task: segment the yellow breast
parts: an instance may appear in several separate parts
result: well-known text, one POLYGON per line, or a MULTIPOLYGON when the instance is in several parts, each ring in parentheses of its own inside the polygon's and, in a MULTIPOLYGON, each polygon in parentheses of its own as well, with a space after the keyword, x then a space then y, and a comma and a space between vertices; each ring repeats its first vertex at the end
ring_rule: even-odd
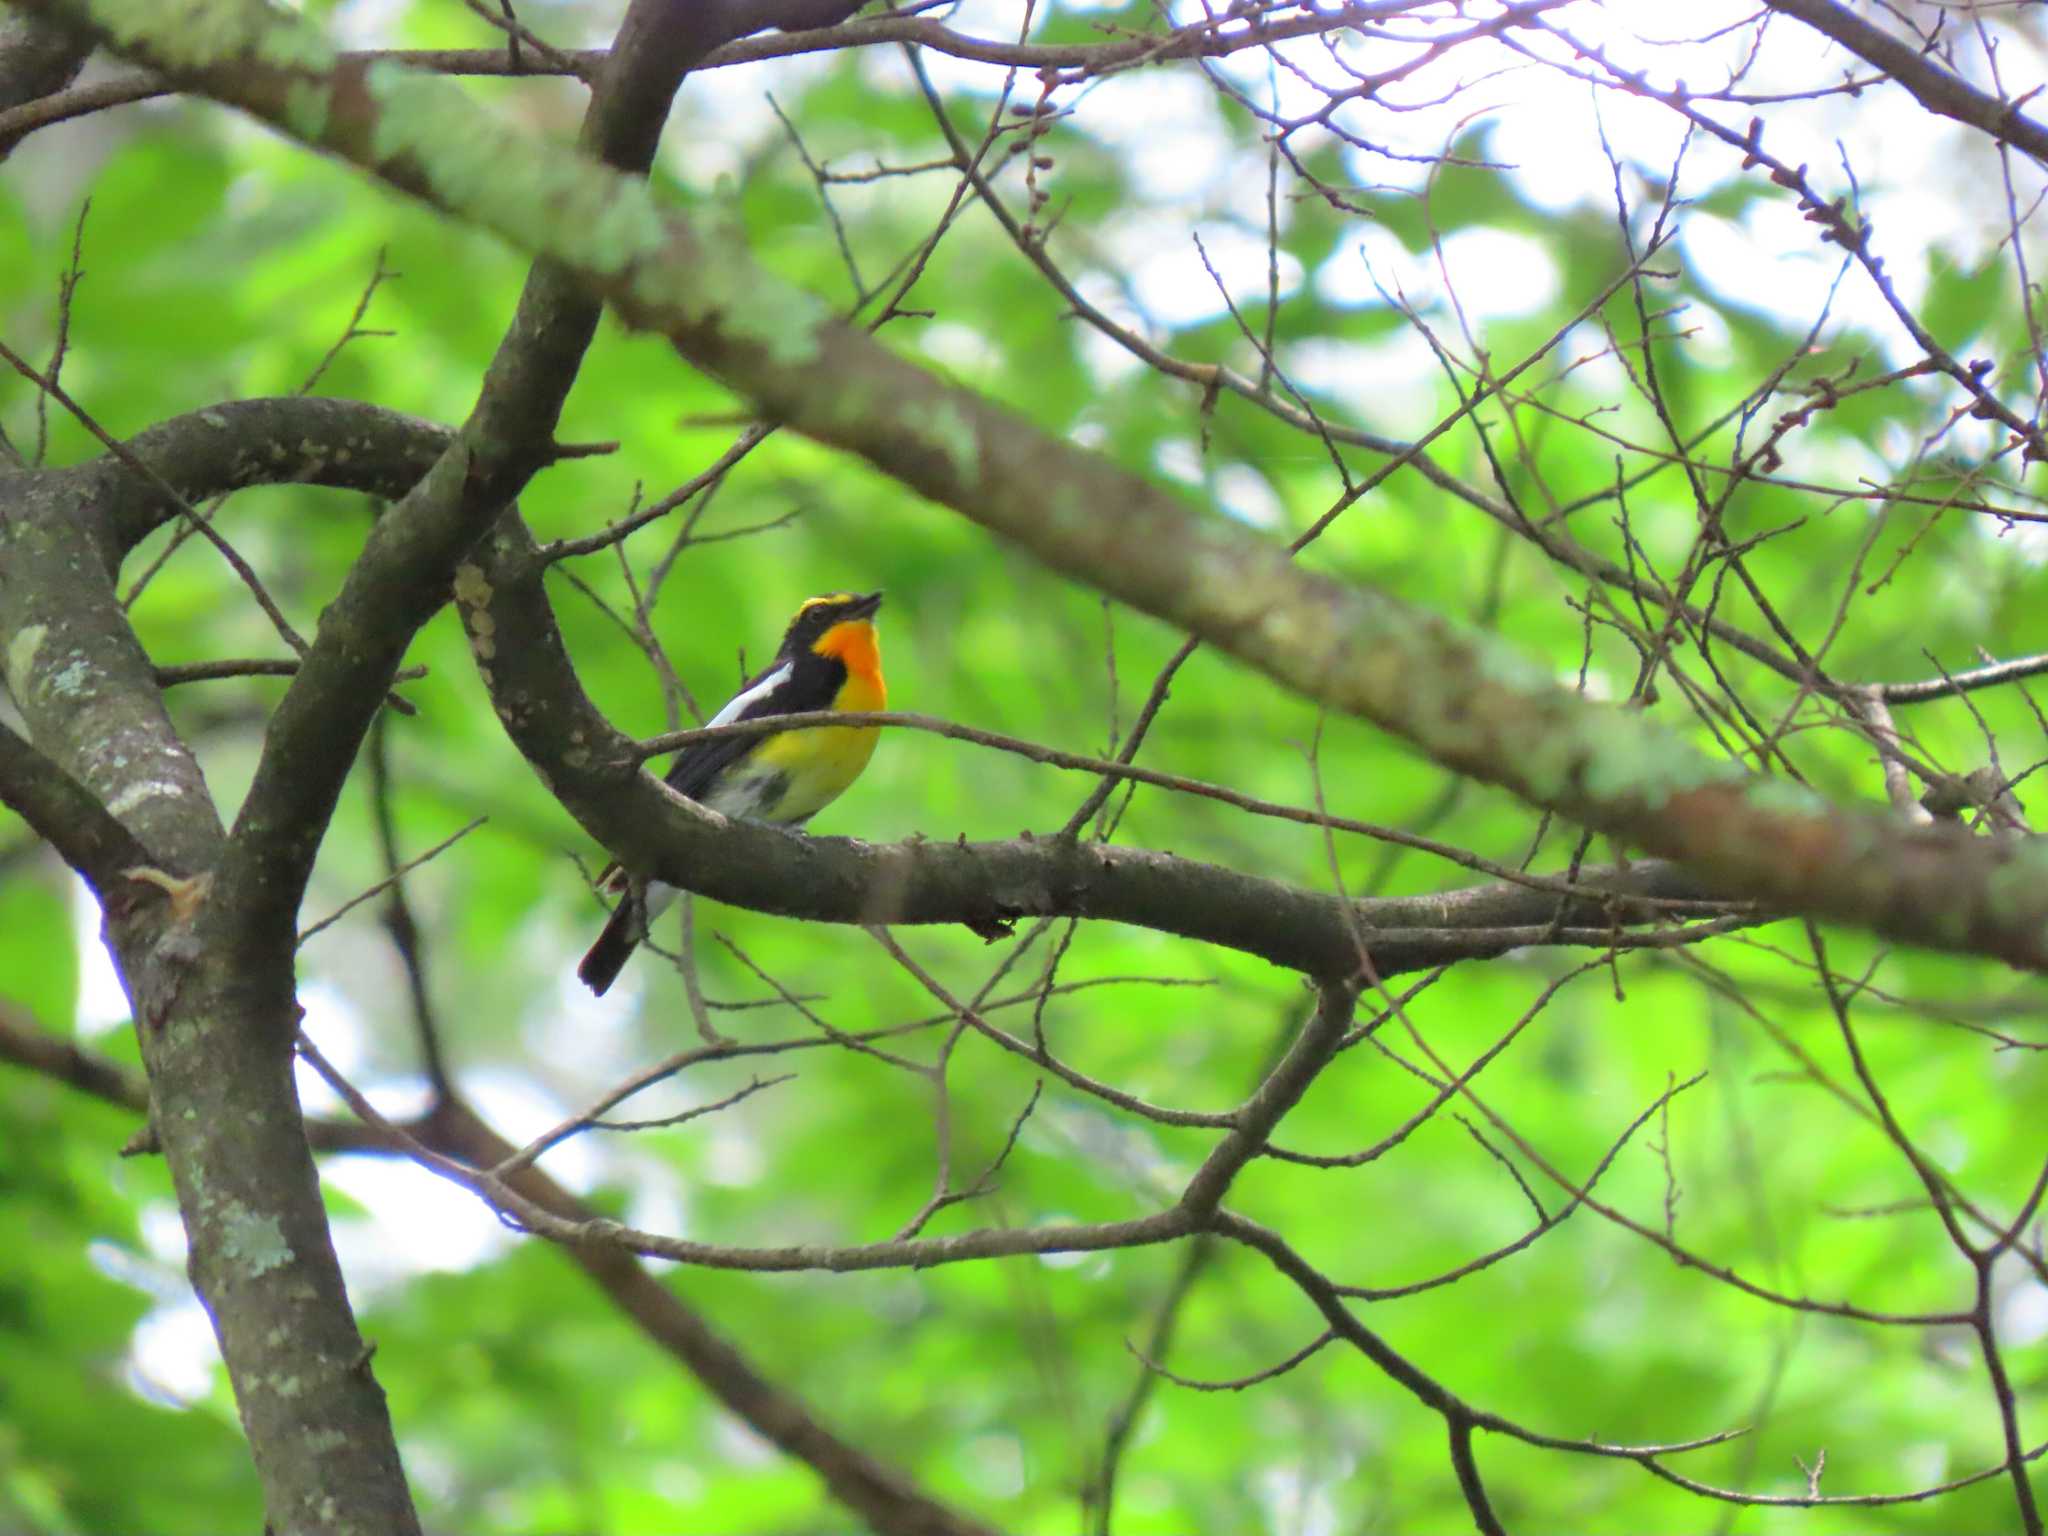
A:
MULTIPOLYGON (((871 757, 879 731, 874 728, 818 728, 780 733, 767 739, 747 760, 739 782, 730 786, 735 797, 756 801, 755 805, 736 803, 729 808, 729 814, 753 814, 781 822, 801 822, 841 794, 858 777, 871 757)), ((711 797, 715 809, 728 810, 722 794, 711 797)))
MULTIPOLYGON (((864 771, 880 731, 873 727, 829 727, 781 733, 766 739, 747 760, 745 770, 709 802, 727 814, 752 815, 787 823, 802 822, 841 794, 864 771)), ((841 659, 848 673, 832 705, 837 710, 863 712, 886 708, 886 687, 881 670, 877 637, 873 625, 862 619, 836 625, 815 643, 816 652, 841 659)))

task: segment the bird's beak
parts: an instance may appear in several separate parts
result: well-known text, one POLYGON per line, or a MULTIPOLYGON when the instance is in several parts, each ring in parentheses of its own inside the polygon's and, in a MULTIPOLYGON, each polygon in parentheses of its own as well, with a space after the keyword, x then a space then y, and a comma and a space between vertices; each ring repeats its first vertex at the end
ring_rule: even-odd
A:
POLYGON ((859 597, 847 612, 846 617, 854 619, 864 619, 872 617, 881 606, 884 594, 880 591, 859 597))

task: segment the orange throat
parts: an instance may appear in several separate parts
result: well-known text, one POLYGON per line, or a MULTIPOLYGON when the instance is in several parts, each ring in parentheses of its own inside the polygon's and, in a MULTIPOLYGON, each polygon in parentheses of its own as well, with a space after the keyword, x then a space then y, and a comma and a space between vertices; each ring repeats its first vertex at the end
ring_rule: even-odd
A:
POLYGON ((845 622, 832 626, 814 645, 817 654, 839 658, 847 669, 847 678, 835 701, 835 708, 860 711, 879 710, 886 707, 886 688, 881 668, 877 633, 873 624, 864 619, 845 622))

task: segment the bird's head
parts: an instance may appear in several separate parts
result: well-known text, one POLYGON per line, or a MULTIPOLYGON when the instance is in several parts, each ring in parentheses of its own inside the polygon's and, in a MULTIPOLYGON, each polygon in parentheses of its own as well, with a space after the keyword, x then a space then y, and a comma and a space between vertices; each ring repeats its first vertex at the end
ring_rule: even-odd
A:
POLYGON ((875 666, 876 646, 873 619, 883 600, 880 591, 863 595, 840 592, 813 597, 800 606, 785 635, 779 653, 782 658, 795 658, 807 652, 839 659, 855 671, 871 671, 875 666))

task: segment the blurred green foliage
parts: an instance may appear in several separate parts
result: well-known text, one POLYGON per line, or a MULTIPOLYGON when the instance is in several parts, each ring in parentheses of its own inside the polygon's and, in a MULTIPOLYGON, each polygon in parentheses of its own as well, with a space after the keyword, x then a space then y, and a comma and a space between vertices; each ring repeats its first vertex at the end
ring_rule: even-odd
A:
MULTIPOLYGON (((65 378, 113 431, 228 399, 299 389, 337 340, 373 271, 395 273, 319 390, 454 421, 466 410, 524 272, 491 240, 449 226, 353 174, 198 104, 139 106, 33 137, 0 187, 0 326, 45 355, 82 200, 91 195, 65 378)), ((1673 1080, 1706 1074, 1620 1152, 1600 1197, 1759 1284, 1895 1312, 1967 1305, 1971 1277, 1863 1107, 1797 925, 1643 954, 1574 978, 1480 1080, 1478 1096, 1567 1177, 1582 1179, 1673 1080)), ((1394 1346, 1472 1402, 1568 1439, 1671 1441, 1753 1425, 1755 1433, 1677 1463, 1689 1476, 1795 1494, 1824 1448, 1828 1492, 1894 1491, 1996 1463, 1998 1425, 1971 1340, 1955 1329, 1879 1327, 1777 1309, 1674 1263, 1584 1210, 1524 1252, 1453 1285, 1358 1307, 1394 1346)), ((432 1176, 404 1169, 335 1218, 428 1524, 467 1533, 846 1530, 850 1519, 537 1241, 491 1238, 452 1261, 420 1202, 432 1176)), ((1805 382, 1891 366, 1877 337, 1760 303, 1757 281, 1700 268, 1685 237, 1688 217, 1738 223, 1777 192, 1708 146, 1692 160, 1678 243, 1629 289, 1578 315, 1623 266, 1608 166, 1573 208, 1541 206, 1510 172, 1463 167, 1358 194, 1371 219, 1283 195, 1282 246, 1315 275, 1354 261, 1370 232, 1428 264, 1430 245, 1464 230, 1512 231, 1561 276, 1553 303, 1474 321, 1496 375, 1564 334, 1524 382, 1541 393, 1445 437, 1436 461, 1534 517, 1670 580, 1700 520, 1660 422, 1609 350, 1656 334, 1658 379, 1681 432, 1727 461, 1730 420, 1773 369, 1805 382)), ((801 597, 879 585, 892 698, 901 705, 1081 751, 1108 751, 1178 642, 849 461, 787 435, 772 437, 698 511, 652 619, 677 673, 707 712, 770 647, 801 597)), ((1183 1256, 1175 1249, 898 1273, 664 1279, 829 1422, 939 1496, 1017 1533, 1076 1530, 1140 1345, 1183 1256)), ((144 1314, 176 1307, 179 1260, 161 1170, 114 1156, 132 1121, 19 1071, 0 1073, 0 1528, 99 1534, 251 1529, 259 1518, 225 1387, 169 1400, 142 1387, 144 1314)), ((678 977, 652 955, 601 1005, 574 987, 570 968, 598 919, 591 846, 503 738, 447 615, 420 635, 416 717, 388 722, 403 850, 416 853, 478 813, 489 825, 411 878, 432 991, 457 1081, 506 1134, 520 1139, 695 1037, 678 977)), ((1970 514, 1849 497, 1863 479, 1910 480, 1918 497, 1995 493, 1973 474, 1985 439, 1956 432, 1918 459, 1954 403, 1925 380, 1847 397, 1788 446, 1783 484, 1750 483, 1725 508, 1732 540, 1757 539, 1748 568, 1830 673, 1891 681, 2043 648, 2037 543, 1970 514)), ((1229 395, 1135 367, 1078 323, 985 214, 969 206, 883 337, 1125 463, 1182 484, 1189 498, 1303 530, 1341 489, 1324 444, 1229 395)), ((1439 1420, 1342 1347, 1241 1395, 1155 1383, 1121 1470, 1116 1530, 1133 1533, 1462 1529, 1439 1420)), ((678 1130, 587 1139, 549 1164, 606 1208, 694 1238, 770 1243, 890 1236, 930 1193, 934 1163, 930 1089, 873 1058, 806 1051, 794 1080, 678 1130)), ((853 301, 817 188, 760 95, 770 88, 812 157, 841 172, 945 154, 900 57, 812 57, 686 87, 660 177, 685 206, 719 203, 743 220, 761 260, 836 302, 853 301)), ((1985 966, 1829 936, 1836 968, 1869 984, 1854 1002, 1893 1111, 1983 1206, 2008 1215, 2037 1175, 2047 1062, 1972 1031, 2043 1040, 2039 987, 1985 966)), ((1562 868, 1576 843, 1496 791, 1459 784, 1378 732, 1316 711, 1212 653, 1180 672, 1143 760, 1292 803, 1428 832, 1507 863, 1562 868)), ((1042 1011, 1046 1038, 1069 1062, 1144 1099, 1221 1110, 1237 1103, 1310 1001, 1297 979, 1242 957, 1106 925, 1081 925, 1042 1011)), ((1513 1240, 1566 1197, 1474 1110, 1436 1115, 1387 1159, 1327 1174, 1255 1162, 1230 1197, 1349 1282, 1405 1285, 1513 1240)), ((1302 556, 1500 633, 1616 700, 1638 673, 1586 582, 1412 472, 1390 478, 1302 556)), ((743 406, 659 344, 606 325, 569 400, 564 441, 619 441, 539 477, 521 502, 541 538, 581 534, 688 479, 730 442, 743 406)), ((1524 1530, 1991 1531, 2012 1525, 2009 1487, 1997 1479, 1935 1503, 1835 1513, 1720 1510, 1622 1464, 1484 1438, 1479 1449, 1504 1520, 1524 1530)), ((1169 1201, 1211 1143, 1115 1113, 1050 1082, 990 1196, 943 1212, 931 1228, 1117 1218, 1169 1201)), ((746 1039, 811 1031, 710 934, 724 937, 846 1031, 935 1017, 932 1001, 859 933, 708 907, 697 914, 704 988, 746 1039)), ((913 733, 885 739, 871 769, 814 829, 875 839, 1009 836, 1055 829, 1091 782, 913 733)), ((1274 319, 1281 372, 1331 421, 1388 433, 1436 419, 1472 380, 1451 380, 1401 312, 1299 284, 1274 319)), ((1129 313, 1145 218, 1232 224, 1258 240, 1262 195, 1225 185, 1177 202, 1155 198, 1114 133, 1055 124, 1043 175, 1062 222, 1050 245, 1112 312, 1129 313)), ((1141 791, 1119 840, 1372 895, 1457 888, 1478 877, 1438 859, 1141 791)), ((302 952, 312 1029, 372 1091, 416 1100, 419 1048, 395 956, 368 906, 302 952)), ((1191 1288, 1166 1364, 1202 1379, 1272 1363, 1320 1327, 1303 1298, 1253 1253, 1221 1248, 1191 1288)), ((244 493, 219 522, 305 630, 334 590, 375 509, 361 497, 287 488, 244 493)), ((0 977, 11 1000, 59 1035, 80 1029, 78 895, 1 822, 0 977)), ((558 615, 589 691, 627 729, 668 726, 659 679, 615 615, 633 591, 611 552, 571 564, 554 584, 558 615)), ((195 540, 168 562, 133 610, 160 662, 282 653, 217 559, 195 540)), ((1405 1016, 1458 1065, 1483 1052, 1581 953, 1530 950, 1449 972, 1405 1016)), ((1372 1046, 1351 1051, 1281 1127, 1306 1152, 1365 1147, 1423 1106, 1430 1089, 1372 1046)), ((2040 757, 2040 717, 2020 690, 1901 711, 1917 752, 1955 771, 2040 757)), ((944 173, 829 189, 863 280, 871 286, 927 237, 956 189, 944 173)), ((952 1071, 956 1180, 1000 1150, 1039 1077, 1027 1064, 965 1039, 952 1071)), ((1949 345, 2024 332, 2000 250, 1931 256, 1923 315, 1949 345)), ((212 683, 170 695, 231 808, 253 764, 275 682, 212 683)), ((1805 700, 1784 750, 1812 782, 1846 800, 1881 794, 1872 754, 1805 700)), ((329 832, 306 921, 382 874, 362 781, 329 832)), ((1769 729, 1799 690, 1731 653, 1677 653, 1687 677, 1769 729)), ((2039 1433, 2044 1292, 2014 1264, 1999 1269, 2024 1422, 2039 1433)), ((963 996, 1001 954, 955 929, 903 932, 902 942, 963 996)), ((1147 333, 1178 356, 1259 371, 1237 317, 1147 333)), ((727 1063, 688 1074, 628 1107, 654 1117, 746 1086, 760 1064, 727 1063)), ((575 95, 552 83, 478 86, 539 132, 573 122, 575 95)), ((399 44, 477 44, 464 12, 419 0, 380 35, 399 44)), ((1752 635, 1772 625, 1740 584, 1717 571, 1695 596, 1752 635)), ((1215 104, 1229 164, 1264 166, 1265 151, 1244 113, 1215 104)), ((0 384, 0 419, 17 444, 38 441, 38 406, 19 381, 0 384)), ((972 140, 999 73, 946 86, 972 140)), ((1047 40, 1150 14, 1052 11, 1047 40)), ((1439 297, 1420 318, 1468 362, 1473 345, 1439 297)), ((629 546, 643 584, 677 524, 656 524, 629 546)), ((605 9, 535 8, 527 20, 561 37, 605 9)), ((77 460, 95 450, 53 411, 48 453, 77 460)), ((1804 396, 1783 394, 1740 424, 1751 445, 1804 396)), ((1233 295, 1253 335, 1266 324, 1264 277, 1233 295)), ((1304 163, 1335 182, 1357 165, 1326 141, 1304 163)), ((1061 926, 995 992, 1028 988, 1061 926)), ((1668 673, 1653 708, 1691 718, 1668 673)), ((1458 152, 1484 161, 1502 135, 1470 134, 1458 152)), ((1029 999, 992 1015, 1028 1033, 1029 999)))

